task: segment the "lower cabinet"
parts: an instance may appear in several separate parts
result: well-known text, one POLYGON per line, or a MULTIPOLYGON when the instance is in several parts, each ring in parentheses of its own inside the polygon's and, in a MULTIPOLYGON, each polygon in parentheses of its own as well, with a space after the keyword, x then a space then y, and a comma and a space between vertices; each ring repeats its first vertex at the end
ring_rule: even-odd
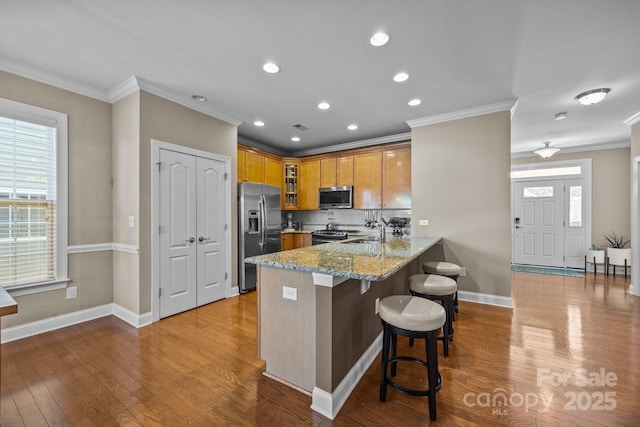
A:
POLYGON ((282 251, 284 251, 304 247, 311 246, 311 233, 282 233, 282 251))

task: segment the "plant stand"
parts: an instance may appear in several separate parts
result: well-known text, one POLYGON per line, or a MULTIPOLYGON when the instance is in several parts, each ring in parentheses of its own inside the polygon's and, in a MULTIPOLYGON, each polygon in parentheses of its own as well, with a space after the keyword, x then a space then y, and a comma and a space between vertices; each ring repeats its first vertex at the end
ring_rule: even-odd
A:
POLYGON ((630 266, 631 254, 631 248, 607 248, 606 271, 608 275, 609 265, 613 266, 613 274, 615 277, 616 271, 616 266, 624 266, 624 274, 625 280, 627 277, 627 267, 630 266))
POLYGON ((602 250, 587 250, 587 254, 585 256, 585 274, 587 271, 587 263, 593 264, 593 272, 595 276, 596 274, 597 263, 603 265, 603 271, 607 274, 606 264, 605 260, 604 251, 602 250))

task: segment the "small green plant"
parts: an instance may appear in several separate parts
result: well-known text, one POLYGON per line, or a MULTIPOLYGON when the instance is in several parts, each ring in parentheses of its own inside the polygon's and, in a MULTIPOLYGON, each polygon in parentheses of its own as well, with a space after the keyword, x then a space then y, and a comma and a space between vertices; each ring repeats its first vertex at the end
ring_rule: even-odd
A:
POLYGON ((595 251, 600 251, 603 249, 599 246, 594 244, 592 244, 590 250, 595 251))
POLYGON ((624 240, 624 236, 618 236, 613 232, 609 233, 611 234, 605 234, 604 236, 605 238, 608 242, 611 248, 617 248, 621 249, 625 247, 628 242, 629 244, 630 240, 624 240))

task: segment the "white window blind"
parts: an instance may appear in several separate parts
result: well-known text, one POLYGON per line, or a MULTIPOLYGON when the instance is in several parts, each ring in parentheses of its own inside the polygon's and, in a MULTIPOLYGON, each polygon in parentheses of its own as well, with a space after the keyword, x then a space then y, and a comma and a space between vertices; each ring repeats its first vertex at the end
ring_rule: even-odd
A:
POLYGON ((7 286, 50 281, 56 278, 56 214, 57 210, 56 187, 56 127, 0 116, 0 286, 7 286))

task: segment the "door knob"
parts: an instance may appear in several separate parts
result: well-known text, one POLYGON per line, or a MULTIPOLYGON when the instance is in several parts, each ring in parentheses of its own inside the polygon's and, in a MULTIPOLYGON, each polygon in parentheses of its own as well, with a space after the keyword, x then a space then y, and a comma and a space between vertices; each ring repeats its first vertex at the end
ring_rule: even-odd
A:
POLYGON ((195 242, 195 237, 192 237, 187 240, 184 242, 191 243, 195 242))
POLYGON ((202 236, 200 236, 198 240, 200 241, 198 242, 202 242, 210 240, 210 238, 206 238, 202 236))

